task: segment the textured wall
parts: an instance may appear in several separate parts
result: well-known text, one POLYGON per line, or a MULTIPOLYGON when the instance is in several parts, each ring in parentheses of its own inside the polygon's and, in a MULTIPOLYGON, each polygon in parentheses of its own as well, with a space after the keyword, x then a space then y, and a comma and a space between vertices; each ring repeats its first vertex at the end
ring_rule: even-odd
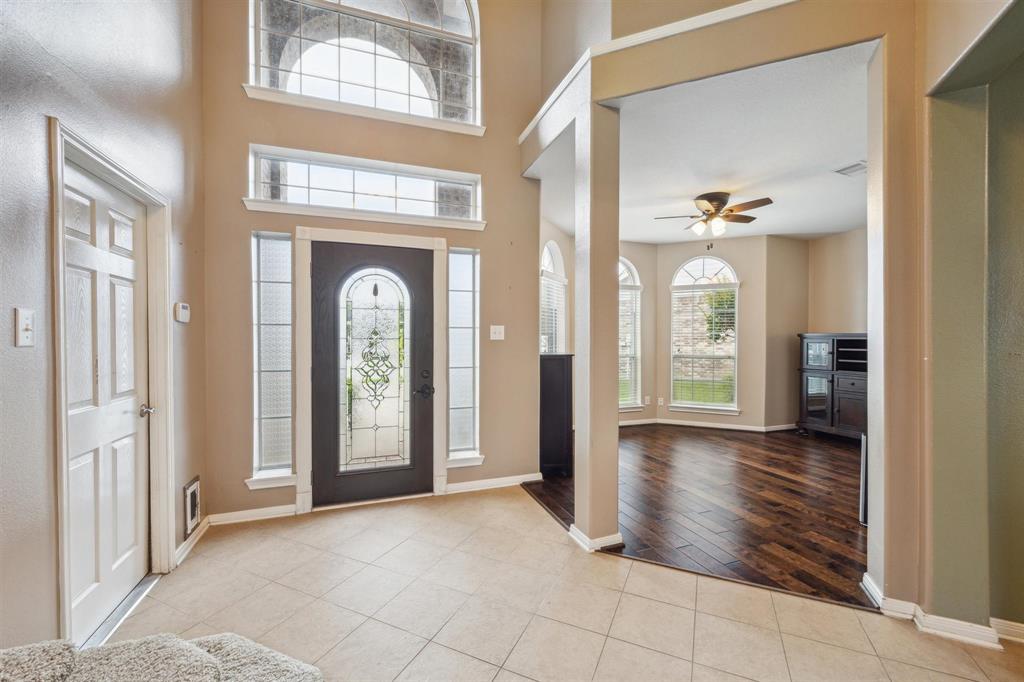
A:
POLYGON ((608 41, 611 37, 612 0, 542 0, 542 28, 541 45, 542 67, 542 97, 546 98, 560 82, 587 48, 595 44, 608 41))
POLYGON ((783 237, 767 237, 765 294, 766 298, 765 340, 765 426, 781 426, 795 424, 799 413, 799 400, 800 378, 798 371, 801 365, 799 333, 807 330, 808 308, 808 254, 811 242, 783 237))
POLYGON ((988 328, 988 437, 990 486, 991 616, 1024 623, 1024 458, 1024 400, 1021 389, 1024 384, 1024 196, 1020 184, 1024 176, 1024 60, 1023 56, 989 86, 989 141, 988 328))
MULTIPOLYGON (((199 43, 200 18, 189 1, 43 3, 30 0, 6 0, 0 4, 0 99, 3 123, 0 147, 5 169, 0 178, 0 341, 0 583, 0 647, 58 636, 56 492, 51 288, 52 252, 47 115, 53 115, 168 197, 173 205, 171 297, 193 303, 191 324, 174 326, 177 469, 178 486, 201 472, 205 415, 202 378, 204 325, 201 210, 199 43), (37 345, 33 348, 13 348, 13 308, 16 304, 37 310, 37 345)), ((178 536, 182 534, 180 506, 178 536)))
POLYGON ((865 229, 858 229, 809 241, 808 298, 808 332, 867 332, 867 238, 865 229))
POLYGON ((251 491, 243 483, 252 473, 251 337, 249 240, 252 230, 292 232, 297 225, 443 237, 449 245, 481 249, 481 326, 485 335, 480 348, 481 449, 486 458, 484 465, 449 470, 451 483, 537 472, 538 415, 536 405, 538 374, 539 183, 521 177, 516 137, 540 107, 540 1, 482 0, 480 4, 483 112, 487 133, 479 137, 248 99, 241 87, 248 65, 247 5, 243 2, 205 2, 203 15, 205 51, 218 57, 206 62, 203 79, 206 195, 218 200, 206 202, 207 352, 207 401, 213 408, 207 436, 207 509, 211 512, 227 512, 295 502, 294 487, 251 491), (482 232, 417 227, 246 211, 241 201, 248 188, 248 144, 257 143, 482 174, 486 229, 482 232), (506 341, 487 341, 486 330, 493 323, 506 325, 506 341))

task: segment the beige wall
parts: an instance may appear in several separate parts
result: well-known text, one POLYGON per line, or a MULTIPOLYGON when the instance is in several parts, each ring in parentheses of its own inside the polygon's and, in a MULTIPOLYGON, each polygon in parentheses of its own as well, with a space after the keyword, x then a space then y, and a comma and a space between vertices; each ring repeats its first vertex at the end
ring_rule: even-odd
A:
POLYGON ((765 403, 764 426, 769 427, 794 425, 798 417, 800 350, 798 334, 807 330, 809 251, 814 242, 781 237, 767 237, 766 254, 766 283, 765 288, 766 306, 765 329, 765 403))
POLYGON ((808 332, 867 332, 867 237, 865 229, 858 229, 809 241, 808 259, 808 332))
POLYGON ((216 427, 208 431, 207 509, 212 512, 225 512, 295 502, 294 488, 249 491, 244 484, 252 469, 251 373, 249 240, 252 230, 291 231, 298 225, 444 237, 450 245, 481 249, 481 328, 500 323, 506 326, 506 341, 481 340, 481 449, 486 458, 484 465, 450 470, 450 483, 537 472, 538 414, 534 397, 538 390, 538 349, 539 195, 537 183, 520 177, 515 138, 540 106, 540 1, 482 0, 481 5, 483 110, 488 129, 482 138, 247 99, 240 86, 248 65, 247 5, 243 2, 209 2, 204 4, 204 41, 219 59, 207 63, 204 78, 206 194, 219 200, 206 203, 207 245, 208 371, 206 389, 216 427), (247 155, 250 142, 456 170, 482 174, 487 227, 483 232, 407 227, 375 223, 247 212, 240 200, 247 192, 247 155), (510 403, 509 395, 525 397, 510 403))
MULTIPOLYGON (((202 454, 204 435, 203 348, 204 330, 200 88, 200 17, 191 2, 45 4, 27 0, 7 0, 0 5, 0 94, 3 105, 2 157, 0 279, 3 313, 0 317, 0 537, 0 648, 58 636, 57 541, 51 282, 52 249, 47 115, 53 115, 170 199, 173 207, 171 299, 192 302, 192 323, 174 326, 176 482, 179 487, 203 470, 202 454), (15 304, 36 310, 37 340, 35 348, 13 348, 13 310, 15 304)), ((178 499, 178 539, 182 533, 182 513, 178 499)))
POLYGON ((542 97, 546 99, 587 48, 595 44, 608 41, 611 37, 612 11, 612 0, 542 0, 542 29, 541 44, 542 66, 542 97))
POLYGON ((1015 0, 915 0, 919 38, 918 42, 920 88, 923 95, 936 87, 953 66, 969 49, 981 35, 1015 0))
POLYGON ((641 293, 641 312, 640 339, 641 361, 641 401, 650 401, 640 410, 633 410, 619 413, 619 422, 657 419, 657 379, 662 370, 658 362, 659 356, 657 350, 658 336, 657 332, 658 294, 658 245, 621 241, 619 245, 620 255, 630 261, 637 270, 642 288, 641 293))
POLYGON ((737 3, 742 0, 612 0, 611 21, 612 37, 616 38, 720 9, 737 3))

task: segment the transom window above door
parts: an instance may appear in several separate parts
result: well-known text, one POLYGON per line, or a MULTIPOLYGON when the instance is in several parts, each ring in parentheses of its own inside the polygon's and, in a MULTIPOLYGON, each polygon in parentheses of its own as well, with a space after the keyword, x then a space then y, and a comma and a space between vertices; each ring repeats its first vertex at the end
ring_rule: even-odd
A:
POLYGON ((480 220, 480 175, 298 150, 251 144, 250 192, 245 204, 251 209, 378 221, 475 230, 483 229, 485 223, 480 220))
POLYGON ((252 15, 251 83, 258 86, 331 101, 423 117, 472 124, 479 122, 477 75, 477 39, 475 11, 468 0, 253 0, 252 15))

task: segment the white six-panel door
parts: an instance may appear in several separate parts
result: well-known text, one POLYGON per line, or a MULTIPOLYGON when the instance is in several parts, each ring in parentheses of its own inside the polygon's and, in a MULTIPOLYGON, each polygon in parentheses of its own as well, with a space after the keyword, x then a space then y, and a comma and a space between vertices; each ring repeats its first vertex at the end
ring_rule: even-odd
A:
POLYGON ((84 641, 149 571, 148 466, 148 419, 140 416, 140 406, 148 401, 146 254, 146 211, 145 206, 69 162, 64 168, 63 233, 65 256, 64 287, 65 370, 67 407, 68 499, 71 637, 77 644, 84 641))

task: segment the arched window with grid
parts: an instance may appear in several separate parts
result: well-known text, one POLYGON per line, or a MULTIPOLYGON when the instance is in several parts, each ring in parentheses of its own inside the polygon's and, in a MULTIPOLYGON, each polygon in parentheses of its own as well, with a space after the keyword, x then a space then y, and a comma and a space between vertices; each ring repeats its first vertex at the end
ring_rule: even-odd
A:
POLYGON ((566 296, 567 280, 560 250, 553 241, 549 241, 542 249, 540 273, 540 353, 566 353, 566 296))
POLYGON ((618 314, 619 336, 619 403, 620 409, 636 408, 642 406, 641 391, 641 360, 640 337, 641 315, 641 283, 637 270, 629 260, 620 257, 618 270, 619 284, 619 307, 618 314))
POLYGON ((344 103, 457 122, 479 123, 478 53, 477 8, 474 0, 252 0, 252 41, 250 82, 254 85, 344 103))
POLYGON ((737 303, 739 283, 734 271, 725 261, 711 257, 698 257, 685 262, 676 272, 671 285, 671 406, 734 409, 737 405, 736 379, 737 373, 737 303))

